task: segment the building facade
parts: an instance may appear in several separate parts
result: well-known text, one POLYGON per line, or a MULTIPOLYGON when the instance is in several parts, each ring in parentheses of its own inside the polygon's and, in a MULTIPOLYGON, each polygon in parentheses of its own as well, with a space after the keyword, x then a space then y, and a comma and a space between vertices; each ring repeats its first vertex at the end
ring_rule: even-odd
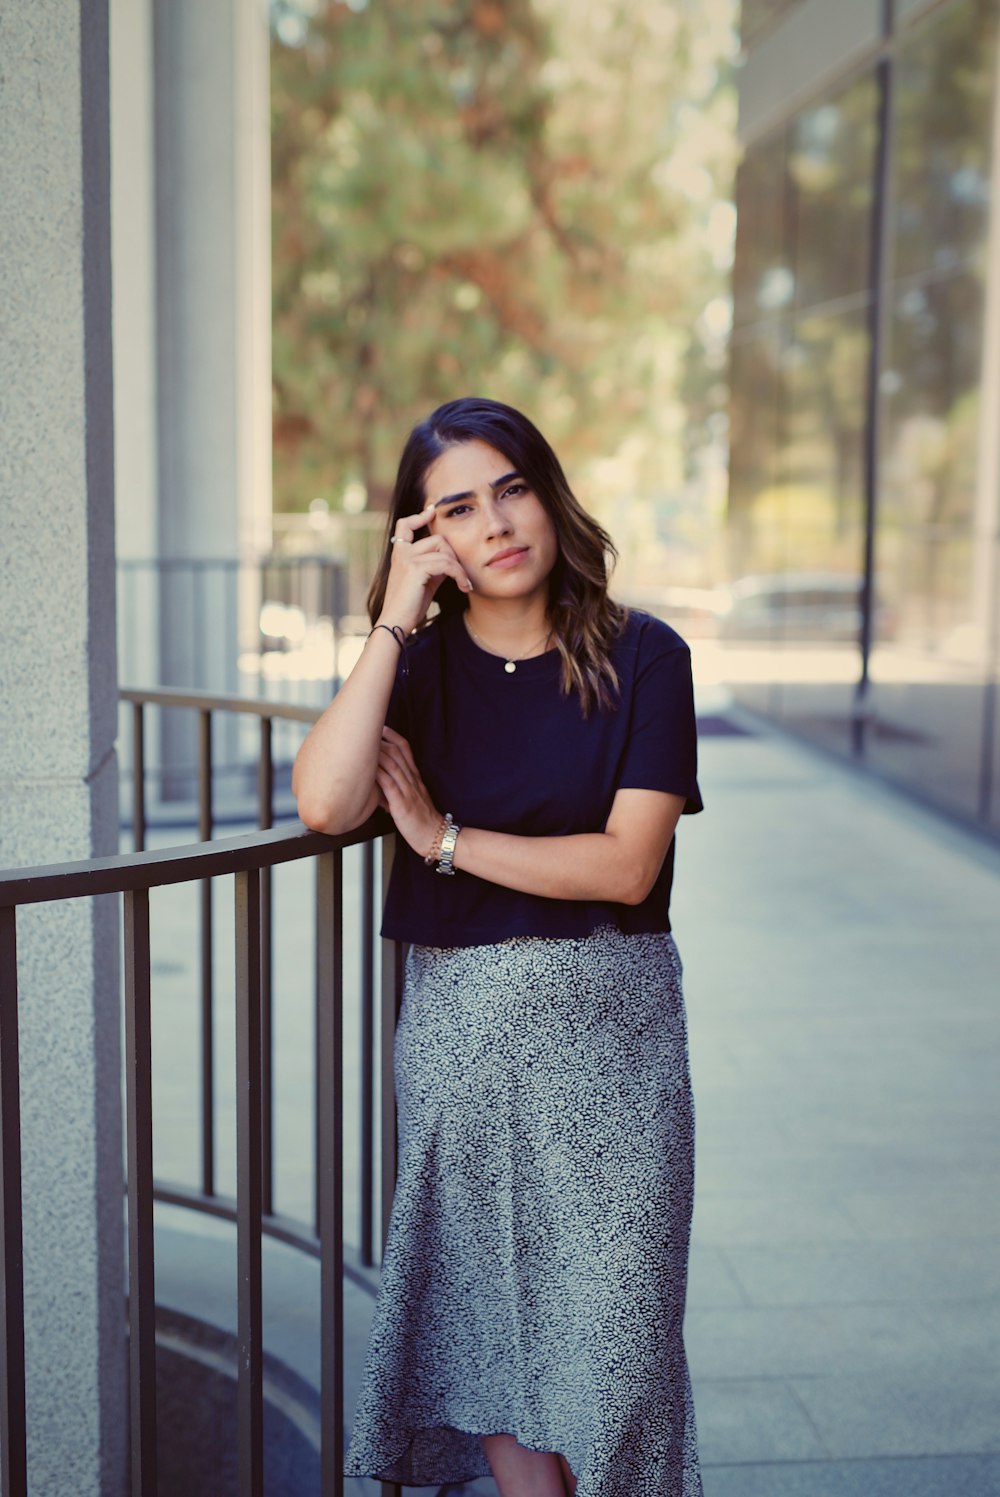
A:
POLYGON ((1000 837, 1000 215, 1000 0, 744 0, 740 125, 744 152, 739 174, 731 376, 731 476, 728 535, 733 602, 726 623, 738 699, 827 748, 864 763, 928 801, 1000 837))

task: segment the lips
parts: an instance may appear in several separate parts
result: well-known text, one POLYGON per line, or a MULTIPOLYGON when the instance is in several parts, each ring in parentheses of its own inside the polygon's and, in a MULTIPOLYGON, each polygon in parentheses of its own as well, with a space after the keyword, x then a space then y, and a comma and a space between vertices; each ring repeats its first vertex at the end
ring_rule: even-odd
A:
POLYGON ((503 550, 490 559, 487 565, 491 567, 498 566, 513 565, 528 553, 528 547, 511 547, 503 550))

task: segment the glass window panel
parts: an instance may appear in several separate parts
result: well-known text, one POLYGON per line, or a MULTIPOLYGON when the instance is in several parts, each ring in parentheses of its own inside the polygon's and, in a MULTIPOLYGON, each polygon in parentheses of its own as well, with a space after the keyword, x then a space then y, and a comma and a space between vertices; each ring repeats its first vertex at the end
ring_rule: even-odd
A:
POLYGON ((877 127, 877 91, 873 75, 865 76, 834 97, 800 115, 792 128, 788 154, 789 218, 793 228, 792 267, 795 279, 796 307, 805 308, 842 296, 867 290, 870 286, 872 225, 877 127))
POLYGON ((734 297, 734 326, 742 326, 775 318, 790 305, 792 297, 791 275, 784 248, 785 174, 785 138, 783 134, 749 149, 738 171, 736 191, 738 229, 733 277, 734 297))
POLYGON ((785 355, 786 408, 779 480, 784 494, 784 574, 774 579, 774 607, 781 589, 782 712, 792 727, 840 751, 849 752, 854 694, 859 675, 864 542, 864 452, 869 338, 866 309, 838 314, 815 314, 799 320, 785 355))
MULTIPOLYGON (((984 667, 994 609, 992 572, 985 555, 995 523, 995 473, 980 472, 980 462, 989 460, 980 425, 984 383, 994 385, 991 352, 984 345, 984 289, 977 275, 966 274, 896 290, 882 382, 883 421, 876 545, 879 580, 895 619, 892 641, 904 649, 946 650, 950 630, 963 631, 955 650, 969 664, 973 658, 973 635, 979 632, 975 651, 984 667)), ((996 401, 990 396, 987 407, 992 412, 996 401)))
POLYGON ((960 0, 917 27, 898 55, 894 85, 893 192, 895 211, 894 273, 899 277, 933 269, 948 270, 980 252, 985 238, 991 194, 991 128, 997 82, 998 0, 960 0))
POLYGON ((794 0, 743 0, 741 11, 741 34, 745 45, 755 43, 775 23, 782 13, 790 7, 794 0))
POLYGON ((892 776, 914 785, 926 798, 973 819, 979 815, 984 713, 987 707, 987 694, 980 670, 963 664, 960 660, 904 647, 900 642, 889 651, 883 642, 873 654, 872 671, 877 682, 872 695, 873 718, 867 741, 866 758, 892 776))
POLYGON ((783 565, 784 545, 780 492, 777 481, 781 419, 781 347, 784 336, 779 327, 757 328, 752 335, 734 338, 731 351, 730 472, 728 540, 730 586, 726 611, 718 622, 727 675, 739 700, 758 711, 775 712, 778 706, 772 650, 778 639, 777 623, 754 581, 759 573, 766 577, 783 565))
MULTIPOLYGON (((876 645, 871 662, 873 722, 869 756, 890 772, 918 785, 931 798, 974 817, 979 807, 986 688, 996 627, 996 606, 991 534, 995 527, 997 474, 982 440, 983 389, 996 386, 991 353, 984 345, 985 289, 978 274, 962 273, 945 278, 928 276, 895 289, 883 386, 883 428, 876 540, 877 578, 884 611, 876 620, 876 645)), ((985 408, 995 410, 995 387, 985 408)))

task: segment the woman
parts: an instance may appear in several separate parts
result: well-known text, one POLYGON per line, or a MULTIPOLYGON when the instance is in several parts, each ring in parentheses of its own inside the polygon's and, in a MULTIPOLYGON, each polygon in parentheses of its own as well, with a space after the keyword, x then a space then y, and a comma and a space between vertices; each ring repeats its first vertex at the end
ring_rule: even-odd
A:
POLYGON ((525 416, 492 400, 464 399, 444 405, 410 434, 397 476, 385 552, 369 598, 373 629, 354 671, 302 744, 292 782, 304 822, 339 834, 386 806, 399 833, 382 934, 410 943, 394 1050, 399 1136, 398 1180, 346 1473, 417 1485, 463 1482, 492 1472, 503 1497, 701 1497, 696 1432, 682 1331, 693 1186, 693 1120, 681 969, 668 918, 675 827, 682 812, 700 811, 689 649, 671 627, 608 599, 609 537, 577 504, 553 451, 525 416))

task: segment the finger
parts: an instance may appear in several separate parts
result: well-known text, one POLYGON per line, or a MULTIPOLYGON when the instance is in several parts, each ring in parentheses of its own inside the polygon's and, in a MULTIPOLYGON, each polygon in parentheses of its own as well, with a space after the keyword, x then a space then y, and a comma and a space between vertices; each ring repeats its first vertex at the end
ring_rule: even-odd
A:
POLYGON ((376 772, 376 784, 385 799, 386 807, 389 809, 401 799, 399 788, 392 776, 388 771, 380 767, 376 772))
POLYGON ((401 757, 404 762, 416 773, 418 772, 411 746, 405 737, 388 728, 383 730, 383 743, 391 746, 401 757))
POLYGON ((452 577, 463 591, 473 591, 473 583, 453 552, 436 550, 430 551, 416 550, 423 546, 423 542, 417 542, 414 547, 406 547, 408 563, 419 569, 426 583, 438 583, 446 576, 452 577))
POLYGON ((383 771, 391 775, 401 792, 412 798, 420 794, 421 783, 414 767, 392 746, 386 745, 380 753, 379 763, 383 771))
MULTIPOLYGON (((428 536, 396 548, 394 558, 398 565, 415 565, 419 563, 426 582, 438 581, 445 576, 451 576, 464 591, 474 590, 472 582, 447 540, 439 536, 428 536)), ((397 536, 398 541, 404 536, 397 536)))
POLYGON ((392 537, 392 543, 406 542, 412 542, 415 531, 426 526, 435 506, 429 502, 419 513, 407 516, 402 516, 397 520, 392 537))
POLYGON ((383 745, 379 755, 379 766, 385 774, 389 774, 401 792, 410 795, 414 794, 418 788, 417 779, 409 764, 401 757, 393 746, 383 745))

